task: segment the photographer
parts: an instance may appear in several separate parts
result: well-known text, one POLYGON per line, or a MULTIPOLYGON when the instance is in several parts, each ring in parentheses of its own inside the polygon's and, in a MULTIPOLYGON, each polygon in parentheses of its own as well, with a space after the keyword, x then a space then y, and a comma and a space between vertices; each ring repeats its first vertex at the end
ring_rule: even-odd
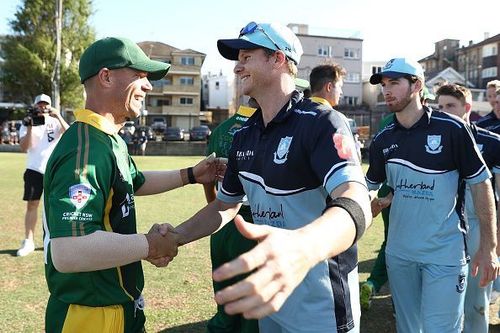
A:
POLYGON ((26 256, 35 250, 34 239, 34 231, 37 221, 39 201, 43 191, 43 176, 47 162, 61 135, 69 126, 61 116, 59 110, 51 107, 51 99, 48 95, 42 94, 35 97, 34 105, 28 112, 20 129, 20 139, 19 141, 22 152, 27 152, 27 166, 24 175, 24 193, 23 200, 27 202, 27 208, 25 216, 25 238, 22 242, 20 249, 17 252, 17 256, 26 256))

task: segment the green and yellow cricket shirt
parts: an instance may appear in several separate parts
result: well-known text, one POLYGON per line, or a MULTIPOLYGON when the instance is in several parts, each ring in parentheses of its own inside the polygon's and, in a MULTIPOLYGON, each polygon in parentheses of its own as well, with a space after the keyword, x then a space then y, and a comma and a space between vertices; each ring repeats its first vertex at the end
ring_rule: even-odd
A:
POLYGON ((45 263, 46 278, 51 296, 64 303, 98 307, 121 304, 137 300, 140 296, 144 283, 141 261, 119 267, 96 271, 76 273, 61 273, 55 269, 51 259, 51 239, 59 237, 77 237, 87 235, 99 230, 125 234, 136 234, 136 221, 134 199, 134 193, 144 182, 144 176, 137 169, 127 150, 127 146, 117 133, 114 125, 102 116, 89 110, 79 110, 75 112, 76 120, 63 135, 48 162, 44 180, 44 202, 45 210, 44 233, 45 263))

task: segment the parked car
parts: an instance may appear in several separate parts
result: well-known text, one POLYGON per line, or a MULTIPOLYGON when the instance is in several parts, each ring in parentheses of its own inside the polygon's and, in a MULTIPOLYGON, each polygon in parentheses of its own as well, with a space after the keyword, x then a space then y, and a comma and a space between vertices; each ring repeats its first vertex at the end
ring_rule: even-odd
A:
POLYGON ((190 137, 190 141, 203 141, 208 140, 208 139, 211 134, 211 132, 207 125, 202 125, 200 126, 191 128, 190 133, 189 131, 190 137))
POLYGON ((136 128, 134 134, 134 138, 136 138, 140 135, 142 131, 144 131, 149 142, 150 141, 154 141, 155 139, 155 135, 151 127, 147 126, 140 126, 136 128))
POLYGON ((152 121, 151 127, 154 132, 159 133, 157 132, 163 133, 167 127, 166 121, 165 118, 161 117, 156 117, 154 118, 153 119, 153 123, 152 121))
POLYGON ((356 122, 353 118, 347 118, 350 129, 353 135, 356 134, 358 134, 358 128, 356 122))
POLYGON ((183 141, 184 139, 184 129, 177 127, 168 127, 165 132, 163 139, 163 141, 183 141))

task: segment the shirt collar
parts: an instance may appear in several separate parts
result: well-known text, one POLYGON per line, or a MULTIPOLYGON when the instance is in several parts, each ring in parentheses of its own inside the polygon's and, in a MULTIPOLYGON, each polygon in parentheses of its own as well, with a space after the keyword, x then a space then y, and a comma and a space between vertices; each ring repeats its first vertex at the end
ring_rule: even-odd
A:
MULTIPOLYGON (((432 113, 433 112, 432 108, 426 106, 422 106, 424 111, 423 116, 422 114, 421 118, 410 128, 406 130, 410 130, 421 126, 427 126, 430 124, 432 113)), ((396 116, 394 118, 394 122, 396 126, 402 129, 406 129, 405 127, 400 124, 396 116)))
POLYGON ((314 97, 310 97, 310 100, 317 103, 331 107, 332 107, 330 103, 325 99, 321 97, 313 96, 314 97))
POLYGON ((76 121, 88 124, 94 127, 107 134, 112 135, 117 134, 117 127, 113 124, 107 119, 99 114, 87 109, 79 109, 74 111, 76 121))
POLYGON ((248 118, 251 117, 256 110, 255 108, 250 107, 241 105, 238 110, 237 113, 237 114, 248 118))

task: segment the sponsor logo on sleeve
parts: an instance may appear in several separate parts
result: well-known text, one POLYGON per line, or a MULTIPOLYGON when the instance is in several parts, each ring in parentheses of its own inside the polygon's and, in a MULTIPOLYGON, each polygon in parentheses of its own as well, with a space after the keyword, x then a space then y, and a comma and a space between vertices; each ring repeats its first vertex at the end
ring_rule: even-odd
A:
POLYGON ((78 185, 74 185, 69 188, 69 196, 70 200, 77 209, 80 209, 84 207, 87 203, 90 197, 91 193, 91 187, 87 184, 76 184, 78 185))

